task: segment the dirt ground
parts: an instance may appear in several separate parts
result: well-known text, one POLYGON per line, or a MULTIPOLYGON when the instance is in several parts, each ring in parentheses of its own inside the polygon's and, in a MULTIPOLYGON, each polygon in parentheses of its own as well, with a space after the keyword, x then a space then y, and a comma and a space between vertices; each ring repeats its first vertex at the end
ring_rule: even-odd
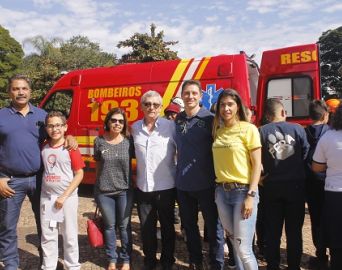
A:
MULTIPOLYGON (((89 246, 86 231, 86 222, 89 217, 93 215, 95 208, 92 195, 92 186, 81 186, 79 193, 79 207, 78 211, 79 231, 80 261, 82 265, 82 270, 92 270, 103 269, 107 266, 106 257, 103 248, 94 249, 89 246)), ((39 265, 39 259, 36 246, 38 241, 32 212, 30 208, 29 200, 25 200, 21 214, 18 227, 20 262, 20 269, 25 270, 38 269, 39 265)), ((140 238, 139 220, 137 216, 136 209, 134 209, 132 219, 134 251, 132 255, 132 270, 142 270, 143 260, 142 248, 140 238)), ((306 214, 303 230, 303 238, 304 240, 302 262, 301 269, 313 269, 308 267, 308 259, 315 253, 311 239, 309 214, 306 214)), ((175 225, 177 234, 175 255, 176 259, 175 269, 179 270, 188 269, 186 246, 181 235, 179 225, 175 225)), ((286 267, 286 260, 285 249, 286 243, 283 236, 282 245, 282 266, 286 267)), ((204 242, 203 249, 204 254, 207 255, 208 251, 207 245, 204 242)), ((260 269, 265 269, 265 262, 259 261, 260 269)), ((62 251, 60 247, 60 257, 62 257, 62 251)), ((57 269, 63 269, 61 264, 57 269)), ((202 224, 199 228, 203 229, 202 224)), ((2 268, 0 263, 0 270, 2 268)))

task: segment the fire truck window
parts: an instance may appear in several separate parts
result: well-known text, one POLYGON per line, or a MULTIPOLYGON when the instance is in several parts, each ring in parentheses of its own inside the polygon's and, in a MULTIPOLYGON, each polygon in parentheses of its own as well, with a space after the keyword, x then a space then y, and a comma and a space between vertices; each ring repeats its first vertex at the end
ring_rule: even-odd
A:
POLYGON ((59 91, 52 94, 47 101, 43 106, 43 109, 49 112, 53 110, 61 111, 64 115, 68 118, 70 114, 72 101, 72 91, 68 90, 64 91, 59 91))
POLYGON ((283 103, 288 117, 304 117, 309 115, 308 110, 309 104, 312 99, 312 85, 310 77, 294 77, 296 78, 273 79, 268 82, 268 93, 267 98, 277 98, 283 103))
POLYGON ((276 98, 280 100, 283 104, 286 111, 286 113, 288 117, 292 117, 293 115, 292 109, 291 88, 291 80, 292 79, 289 78, 285 79, 278 79, 270 80, 268 84, 268 98, 276 98))
POLYGON ((293 81, 293 104, 294 116, 300 117, 303 116, 308 116, 309 112, 309 104, 312 99, 311 82, 311 80, 307 77, 304 77, 300 78, 294 78, 293 81))

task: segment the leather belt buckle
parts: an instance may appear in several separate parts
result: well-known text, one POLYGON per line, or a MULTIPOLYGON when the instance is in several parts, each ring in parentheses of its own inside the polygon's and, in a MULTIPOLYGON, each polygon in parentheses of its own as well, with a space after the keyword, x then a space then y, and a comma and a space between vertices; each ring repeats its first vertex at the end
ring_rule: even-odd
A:
POLYGON ((222 183, 223 189, 226 191, 231 191, 233 189, 232 186, 233 183, 228 183, 224 182, 226 183, 222 183))
POLYGON ((235 182, 230 183, 224 182, 226 183, 222 183, 222 186, 225 191, 229 191, 237 189, 240 189, 248 187, 248 185, 247 184, 243 184, 235 182))

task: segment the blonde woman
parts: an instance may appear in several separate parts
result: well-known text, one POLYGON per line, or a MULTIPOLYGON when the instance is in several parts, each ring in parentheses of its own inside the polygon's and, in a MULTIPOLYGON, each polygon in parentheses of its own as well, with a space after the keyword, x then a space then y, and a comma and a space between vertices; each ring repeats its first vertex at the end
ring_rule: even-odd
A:
POLYGON ((257 212, 257 207, 259 199, 258 192, 258 182, 260 177, 261 159, 261 146, 259 133, 256 127, 252 124, 248 122, 242 101, 236 90, 228 89, 221 92, 218 99, 214 122, 213 133, 214 138, 213 149, 214 164, 217 184, 215 200, 217 205, 220 219, 224 228, 234 247, 235 258, 237 269, 258 270, 258 265, 252 249, 252 245, 255 228, 257 212))

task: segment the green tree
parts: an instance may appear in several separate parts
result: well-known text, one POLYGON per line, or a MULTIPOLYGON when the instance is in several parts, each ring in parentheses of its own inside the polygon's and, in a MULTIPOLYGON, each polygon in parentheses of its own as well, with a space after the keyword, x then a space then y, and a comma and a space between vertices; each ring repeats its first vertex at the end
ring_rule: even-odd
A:
POLYGON ((67 71, 77 69, 82 69, 101 66, 110 66, 115 65, 116 61, 116 55, 108 53, 102 51, 98 43, 91 42, 87 37, 78 35, 73 37, 64 43, 62 45, 60 49, 63 59, 62 65, 60 68, 67 71))
POLYGON ((72 37, 72 38, 65 42, 59 38, 55 38, 48 40, 41 36, 38 36, 25 40, 23 44, 30 44, 37 51, 25 57, 23 65, 26 74, 31 77, 33 90, 32 101, 33 104, 38 104, 47 92, 60 77, 63 72, 78 69, 90 68, 100 66, 106 66, 115 64, 116 59, 115 55, 104 52, 102 52, 98 44, 90 41, 87 37, 79 36, 72 37))
POLYGON ((24 46, 29 44, 34 48, 35 52, 25 57, 23 63, 23 67, 24 73, 29 76, 32 82, 32 89, 33 89, 31 101, 34 105, 37 105, 52 86, 60 74, 59 69, 60 64, 61 66, 62 56, 60 50, 60 46, 64 41, 60 38, 53 38, 49 40, 44 38, 43 36, 36 36, 32 38, 28 38, 24 40, 24 46))
POLYGON ((341 97, 342 95, 342 74, 338 71, 342 65, 342 26, 332 30, 325 31, 319 39, 320 48, 321 56, 320 54, 321 64, 321 77, 323 93, 323 96, 327 97, 329 95, 328 88, 335 90, 341 97))
POLYGON ((23 50, 19 42, 10 36, 9 31, 4 28, 0 24, 0 108, 6 106, 8 103, 7 86, 7 82, 9 78, 19 71, 18 69, 22 63, 22 61, 24 54, 23 50))
POLYGON ((155 24, 151 24, 150 29, 151 33, 150 35, 146 33, 144 34, 136 33, 128 39, 123 41, 120 41, 117 46, 118 48, 127 47, 133 48, 131 52, 123 55, 120 61, 121 63, 142 62, 156 61, 165 60, 178 59, 177 52, 170 50, 168 46, 177 44, 179 41, 164 41, 164 32, 162 31, 156 34, 156 28, 155 24))

